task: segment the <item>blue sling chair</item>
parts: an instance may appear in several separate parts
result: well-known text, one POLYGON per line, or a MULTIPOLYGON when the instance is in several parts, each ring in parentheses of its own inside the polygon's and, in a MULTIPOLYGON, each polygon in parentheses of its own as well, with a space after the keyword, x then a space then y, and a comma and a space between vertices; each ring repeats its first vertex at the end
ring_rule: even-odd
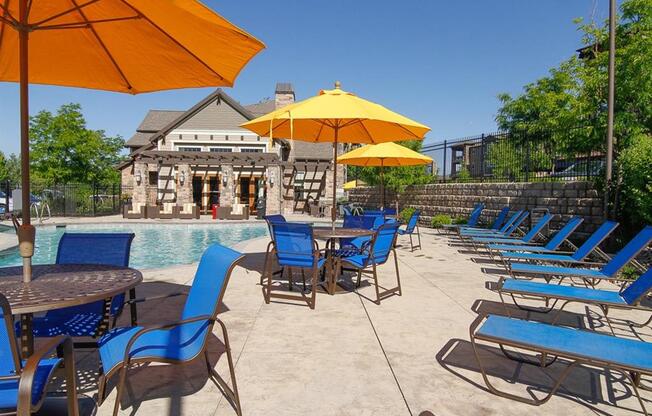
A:
POLYGON ((2 312, 0 319, 0 353, 3 357, 0 361, 0 409, 10 412, 1 414, 15 414, 19 416, 28 416, 40 408, 44 400, 47 385, 57 370, 63 367, 65 374, 68 415, 78 416, 78 404, 76 394, 76 381, 75 366, 72 341, 69 337, 61 335, 51 338, 26 360, 21 359, 18 346, 14 332, 14 325, 10 306, 4 295, 0 294, 0 308, 2 312), (56 351, 61 358, 46 358, 56 351))
MULTIPOLYGON (((286 223, 287 221, 283 215, 279 214, 274 214, 272 215, 268 215, 263 217, 267 224, 270 237, 271 240, 266 251, 266 255, 264 263, 265 265, 267 262, 267 257, 269 252, 269 248, 272 243, 273 245, 273 240, 274 236, 273 231, 273 225, 276 223, 286 223)), ((284 270, 281 268, 281 269, 272 273, 276 274, 282 274, 284 270)), ((263 284, 263 274, 261 273, 259 284, 262 286, 263 284)))
POLYGON ((374 281, 376 296, 375 304, 380 304, 381 299, 396 293, 400 296, 402 295, 398 263, 395 247, 397 232, 399 224, 396 222, 391 223, 387 223, 378 228, 369 245, 365 247, 361 253, 349 256, 339 257, 337 260, 336 271, 337 269, 336 282, 342 270, 353 270, 358 272, 356 287, 360 286, 362 273, 371 274, 374 281), (380 291, 380 286, 378 282, 377 267, 386 263, 389 259, 390 255, 393 253, 396 273, 397 286, 393 288, 380 291))
MULTIPOLYGON (((535 250, 536 246, 532 246, 527 252, 500 251, 499 253, 505 265, 506 259, 513 260, 521 260, 540 263, 564 263, 569 264, 583 262, 611 233, 619 224, 614 221, 606 221, 573 253, 565 253, 557 251, 553 252, 549 251, 539 250, 535 250)), ((515 249, 510 246, 505 246, 510 250, 515 249)))
POLYGON ((652 226, 648 225, 641 231, 607 263, 598 269, 575 267, 561 267, 550 265, 544 265, 508 262, 508 270, 512 278, 518 275, 526 275, 530 277, 544 278, 547 282, 554 278, 559 278, 560 281, 566 278, 578 278, 583 280, 585 284, 593 286, 598 282, 604 280, 618 280, 617 273, 628 263, 632 260, 644 249, 652 242, 652 226))
POLYGON ((485 231, 493 232, 498 231, 502 228, 509 213, 510 209, 507 205, 500 210, 498 214, 489 228, 484 228, 476 226, 471 226, 465 225, 458 228, 458 232, 465 231, 472 231, 487 232, 485 231))
POLYGON ((319 273, 325 264, 326 260, 319 248, 317 243, 313 236, 313 230, 311 224, 301 223, 291 223, 275 223, 273 227, 273 236, 272 243, 268 245, 268 249, 263 274, 267 279, 267 283, 263 287, 264 301, 269 304, 272 298, 276 298, 288 300, 304 300, 311 309, 315 309, 315 304, 319 273), (304 291, 299 295, 291 295, 279 293, 273 293, 272 278, 272 258, 275 258, 279 266, 288 270, 289 280, 289 287, 292 288, 293 284, 292 268, 301 269, 304 285, 304 291), (305 296, 305 269, 311 269, 311 298, 305 296))
POLYGON ((500 230, 474 229, 461 229, 458 236, 463 239, 469 239, 475 237, 495 237, 500 238, 509 237, 518 230, 521 225, 529 216, 529 212, 524 210, 520 210, 515 213, 510 218, 503 226, 500 230))
MULTIPOLYGON (((113 297, 106 317, 104 301, 48 311, 44 316, 33 318, 33 332, 35 337, 49 337, 61 335, 66 335, 74 337, 99 337, 106 329, 102 323, 112 321, 114 327, 118 316, 121 314, 126 297, 123 294, 113 297)), ((134 237, 134 233, 64 233, 59 242, 56 260, 56 264, 97 264, 126 267, 129 265, 130 249, 134 237)), ((75 342, 75 347, 88 348, 94 348, 98 346, 95 342, 75 342)), ((135 303, 130 303, 132 324, 137 320, 135 303)), ((131 299, 135 299, 135 289, 131 289, 130 294, 131 299)))
MULTIPOLYGON (((385 221, 383 216, 371 215, 345 215, 343 221, 343 228, 354 228, 359 229, 374 230, 381 226, 385 221)), ((351 255, 359 253, 365 245, 369 244, 371 237, 369 236, 361 236, 363 237, 347 238, 340 239, 340 247, 335 253, 339 256, 351 255)))
POLYGON ((414 251, 415 247, 421 249, 421 244, 420 233, 418 225, 419 215, 420 217, 420 211, 416 210, 411 216, 407 224, 406 225, 405 229, 399 228, 397 233, 400 235, 408 235, 410 239, 411 251, 414 251), (418 245, 414 246, 412 235, 416 234, 418 241, 418 245))
POLYGON ((203 354, 209 376, 218 385, 238 414, 242 415, 232 355, 226 327, 222 321, 217 317, 231 274, 243 254, 218 244, 209 247, 203 254, 178 322, 148 326, 138 326, 115 328, 106 333, 99 341, 99 353, 101 361, 98 385, 98 405, 106 398, 106 381, 119 371, 119 378, 113 416, 118 414, 129 368, 137 364, 154 362, 176 364, 187 363, 203 354), (207 348, 208 340, 216 321, 221 328, 231 380, 231 389, 210 363, 207 348))
MULTIPOLYGON (((528 404, 537 406, 545 403, 556 393, 573 368, 583 365, 602 368, 620 373, 629 383, 645 415, 648 415, 638 390, 641 375, 652 375, 652 344, 629 338, 623 338, 591 331, 565 327, 495 315, 481 315, 470 325, 470 339, 479 368, 487 388, 496 395, 528 404), (541 391, 539 387, 527 387, 527 393, 523 396, 499 390, 490 382, 489 377, 479 353, 478 341, 496 344, 507 358, 526 364, 545 367, 559 358, 569 361, 568 365, 560 374, 550 390, 545 396, 539 397, 534 395, 532 389, 541 391), (530 351, 539 356, 530 358, 520 350, 530 351), (519 348, 519 354, 514 354, 504 347, 519 348)), ((550 377, 550 373, 546 373, 545 377, 550 377)), ((492 363, 497 359, 492 356, 492 363)), ((517 371, 524 371, 520 366, 517 371)))
MULTIPOLYGON (((634 281, 617 291, 605 290, 521 280, 501 278, 497 289, 503 303, 506 307, 503 295, 509 295, 517 307, 523 310, 544 313, 550 313, 559 301, 563 302, 557 311, 551 323, 555 324, 565 306, 571 303, 581 303, 599 306, 611 328, 611 324, 608 314, 610 309, 623 309, 627 310, 640 309, 652 312, 652 307, 641 305, 641 301, 652 289, 652 267, 634 281), (535 298, 545 302, 546 307, 534 307, 522 305, 516 300, 516 295, 529 299, 535 298)), ((641 327, 651 323, 652 316, 644 323, 629 322, 631 326, 641 327)), ((505 309, 509 316, 509 308, 505 307, 505 309)))
POLYGON ((461 228, 471 228, 476 227, 479 221, 482 212, 485 206, 484 203, 477 203, 472 210, 470 214, 466 223, 464 224, 445 224, 443 229, 454 230, 458 230, 461 228))
POLYGON ((507 244, 522 245, 532 243, 539 235, 539 234, 543 229, 553 219, 553 215, 549 213, 545 213, 537 222, 525 235, 519 238, 515 236, 497 237, 490 236, 486 237, 472 237, 471 240, 475 245, 480 244, 480 245, 499 244, 507 244))

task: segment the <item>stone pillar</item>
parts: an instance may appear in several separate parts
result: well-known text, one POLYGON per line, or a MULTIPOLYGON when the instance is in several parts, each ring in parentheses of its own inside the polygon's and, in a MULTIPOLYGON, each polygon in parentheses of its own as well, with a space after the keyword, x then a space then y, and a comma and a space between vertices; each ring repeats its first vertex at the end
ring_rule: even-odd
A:
POLYGON ((235 183, 233 175, 234 174, 233 165, 229 164, 222 164, 221 166, 220 191, 219 205, 225 207, 231 207, 233 204, 235 196, 235 183), (226 178, 226 185, 224 185, 224 178, 226 178))
POLYGON ((180 205, 193 202, 192 185, 192 179, 193 175, 192 170, 189 164, 177 164, 176 187, 176 201, 178 205, 180 205), (180 180, 183 178, 183 182, 180 180))
POLYGON ((281 191, 283 183, 281 175, 281 169, 277 164, 268 166, 266 174, 267 178, 265 186, 266 186, 266 215, 277 214, 281 214, 281 203, 282 195, 281 191))
POLYGON ((143 204, 147 203, 147 193, 148 171, 148 164, 141 162, 134 162, 134 176, 132 196, 132 203, 137 204, 143 204), (141 178, 140 182, 136 179, 139 177, 141 178))

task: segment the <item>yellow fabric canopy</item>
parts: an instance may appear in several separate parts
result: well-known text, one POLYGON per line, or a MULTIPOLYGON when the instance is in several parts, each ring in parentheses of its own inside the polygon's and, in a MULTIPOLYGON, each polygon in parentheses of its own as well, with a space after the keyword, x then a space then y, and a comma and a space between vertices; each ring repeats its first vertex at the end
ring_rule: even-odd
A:
POLYGON ((375 145, 367 145, 360 147, 342 155, 338 156, 338 163, 359 166, 406 166, 423 165, 431 163, 433 159, 399 144, 389 142, 375 145))
POLYGON ((350 190, 355 188, 359 186, 363 186, 367 184, 366 183, 360 180, 354 180, 347 182, 343 185, 343 189, 346 190, 350 190))
POLYGON ((430 128, 377 104, 358 97, 352 93, 341 90, 336 83, 336 88, 331 90, 322 90, 318 95, 287 106, 245 123, 242 126, 262 136, 277 138, 286 138, 311 142, 379 143, 423 138, 430 128))
POLYGON ((138 93, 180 88, 216 86, 232 86, 238 74, 251 58, 264 48, 264 44, 196 0, 110 0, 88 1, 54 0, 13 0, 0 3, 0 81, 18 82, 20 77, 19 32, 14 28, 21 19, 19 8, 21 3, 29 3, 27 19, 29 50, 29 83, 89 88, 130 93, 138 93))

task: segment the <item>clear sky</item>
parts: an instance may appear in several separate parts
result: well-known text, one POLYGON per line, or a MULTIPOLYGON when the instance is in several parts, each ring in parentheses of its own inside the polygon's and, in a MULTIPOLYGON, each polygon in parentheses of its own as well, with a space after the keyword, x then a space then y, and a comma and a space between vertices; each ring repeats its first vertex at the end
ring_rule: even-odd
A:
MULTIPOLYGON (((432 127, 427 143, 495 130, 494 119, 498 105, 496 97, 500 92, 518 93, 524 85, 546 74, 548 69, 571 56, 581 45, 580 34, 573 23, 575 17, 594 18, 602 22, 608 14, 608 0, 460 0, 454 1, 432 0, 326 0, 205 0, 207 4, 225 17, 265 42, 267 48, 250 62, 228 93, 245 105, 273 96, 275 82, 293 82, 298 99, 306 98, 340 80, 343 88, 432 127)), ((31 86, 31 114, 43 109, 54 110, 63 103, 78 102, 82 105, 89 127, 128 139, 149 109, 187 109, 209 93, 212 89, 194 89, 146 94, 136 96, 71 88, 31 86)), ((18 84, 0 83, 0 150, 6 153, 19 152, 18 84)))

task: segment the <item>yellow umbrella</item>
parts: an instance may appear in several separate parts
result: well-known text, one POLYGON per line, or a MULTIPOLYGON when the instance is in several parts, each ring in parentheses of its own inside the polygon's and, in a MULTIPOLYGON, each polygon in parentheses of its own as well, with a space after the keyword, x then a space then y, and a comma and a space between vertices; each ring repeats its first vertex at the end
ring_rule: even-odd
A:
POLYGON ((19 229, 24 268, 24 279, 29 282, 35 229, 30 225, 29 194, 29 130, 28 83, 32 83, 89 88, 131 93, 137 93, 188 87, 231 86, 240 71, 265 45, 195 0, 11 0, 0 2, 0 81, 20 82, 22 185, 22 206, 23 224, 19 229))
POLYGON ((353 189, 359 186, 363 186, 367 184, 366 183, 360 180, 356 180, 358 179, 346 182, 343 186, 343 189, 348 191, 349 190, 353 189))
MULTIPOLYGON (((392 111, 378 104, 363 99, 341 89, 337 81, 333 90, 322 90, 318 95, 282 108, 241 125, 261 136, 273 138, 286 138, 311 142, 333 142, 334 167, 337 162, 337 142, 356 143, 379 143, 406 140, 422 139, 430 129, 426 126, 392 111)), ((333 168, 333 205, 336 201, 337 169, 333 168)), ((336 210, 332 209, 333 225, 336 217, 336 210)))
POLYGON ((380 167, 381 199, 381 210, 384 206, 384 194, 383 171, 385 166, 394 166, 392 167, 424 165, 432 163, 432 158, 395 143, 388 142, 376 145, 366 145, 339 156, 338 162, 343 164, 367 167, 380 167))

